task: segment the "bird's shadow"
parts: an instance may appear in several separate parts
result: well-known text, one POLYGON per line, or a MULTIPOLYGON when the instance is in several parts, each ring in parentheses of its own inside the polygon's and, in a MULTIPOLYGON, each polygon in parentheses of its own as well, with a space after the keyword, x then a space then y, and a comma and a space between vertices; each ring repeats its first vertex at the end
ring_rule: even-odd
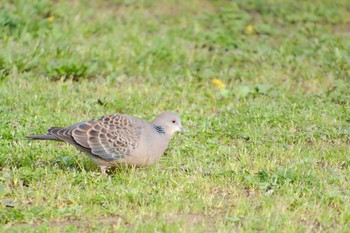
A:
MULTIPOLYGON (((64 155, 54 159, 50 160, 49 163, 51 166, 67 172, 76 171, 81 173, 84 172, 88 172, 101 173, 100 167, 87 157, 83 155, 79 154, 75 156, 73 155, 64 155)), ((137 167, 123 164, 115 164, 117 165, 113 167, 107 168, 106 172, 109 176, 113 176, 120 173, 128 173, 134 170, 137 167)))

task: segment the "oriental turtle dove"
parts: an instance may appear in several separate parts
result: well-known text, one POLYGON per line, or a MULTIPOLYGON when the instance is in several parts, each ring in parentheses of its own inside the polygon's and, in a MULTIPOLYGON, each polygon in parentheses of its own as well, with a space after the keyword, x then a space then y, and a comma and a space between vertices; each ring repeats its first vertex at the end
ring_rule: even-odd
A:
POLYGON ((149 122, 123 114, 108 115, 102 117, 97 120, 93 120, 77 123, 67 128, 53 127, 49 128, 47 134, 33 135, 27 136, 27 138, 38 140, 50 140, 63 141, 71 144, 88 155, 101 169, 102 174, 106 175, 105 168, 114 166, 118 164, 126 164, 134 166, 140 166, 149 165, 159 160, 161 156, 167 148, 171 137, 176 131, 184 131, 182 127, 180 118, 177 114, 169 112, 163 112, 151 122, 149 122))

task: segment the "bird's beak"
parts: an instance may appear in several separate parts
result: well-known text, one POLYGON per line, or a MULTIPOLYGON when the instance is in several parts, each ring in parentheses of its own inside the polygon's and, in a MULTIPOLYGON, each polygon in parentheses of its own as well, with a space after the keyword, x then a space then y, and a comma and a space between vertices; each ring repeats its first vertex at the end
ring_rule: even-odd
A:
POLYGON ((187 131, 181 126, 180 127, 180 131, 184 133, 187 131))

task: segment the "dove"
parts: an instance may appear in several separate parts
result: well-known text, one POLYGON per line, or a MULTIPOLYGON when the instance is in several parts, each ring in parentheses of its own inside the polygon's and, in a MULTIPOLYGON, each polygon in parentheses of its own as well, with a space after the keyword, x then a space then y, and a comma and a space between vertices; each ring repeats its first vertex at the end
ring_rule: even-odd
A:
POLYGON ((74 146, 81 151, 87 154, 100 168, 103 175, 106 175, 106 168, 116 166, 119 164, 125 164, 133 166, 145 166, 150 165, 158 161, 168 147, 171 137, 175 132, 184 130, 181 124, 181 120, 178 114, 170 112, 163 112, 150 122, 123 114, 105 115, 96 120, 91 120, 74 124, 66 128, 56 127, 49 128, 47 134, 31 135, 26 137, 34 140, 50 140, 66 142, 74 146))

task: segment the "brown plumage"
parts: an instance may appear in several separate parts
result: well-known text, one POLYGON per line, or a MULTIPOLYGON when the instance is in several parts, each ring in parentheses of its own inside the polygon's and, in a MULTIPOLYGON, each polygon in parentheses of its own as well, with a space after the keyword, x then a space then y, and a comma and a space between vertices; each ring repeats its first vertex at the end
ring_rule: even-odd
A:
POLYGON ((110 167, 120 163, 138 166, 148 165, 157 162, 166 149, 169 143, 170 137, 177 131, 183 131, 180 118, 177 114, 169 112, 164 112, 157 117, 154 121, 149 122, 123 114, 119 114, 104 116, 96 120, 92 120, 75 124, 66 128, 53 127, 49 128, 47 134, 35 135, 27 136, 28 138, 38 140, 50 140, 63 141, 71 144, 91 157, 101 168, 102 173, 105 174, 106 167, 110 167))

